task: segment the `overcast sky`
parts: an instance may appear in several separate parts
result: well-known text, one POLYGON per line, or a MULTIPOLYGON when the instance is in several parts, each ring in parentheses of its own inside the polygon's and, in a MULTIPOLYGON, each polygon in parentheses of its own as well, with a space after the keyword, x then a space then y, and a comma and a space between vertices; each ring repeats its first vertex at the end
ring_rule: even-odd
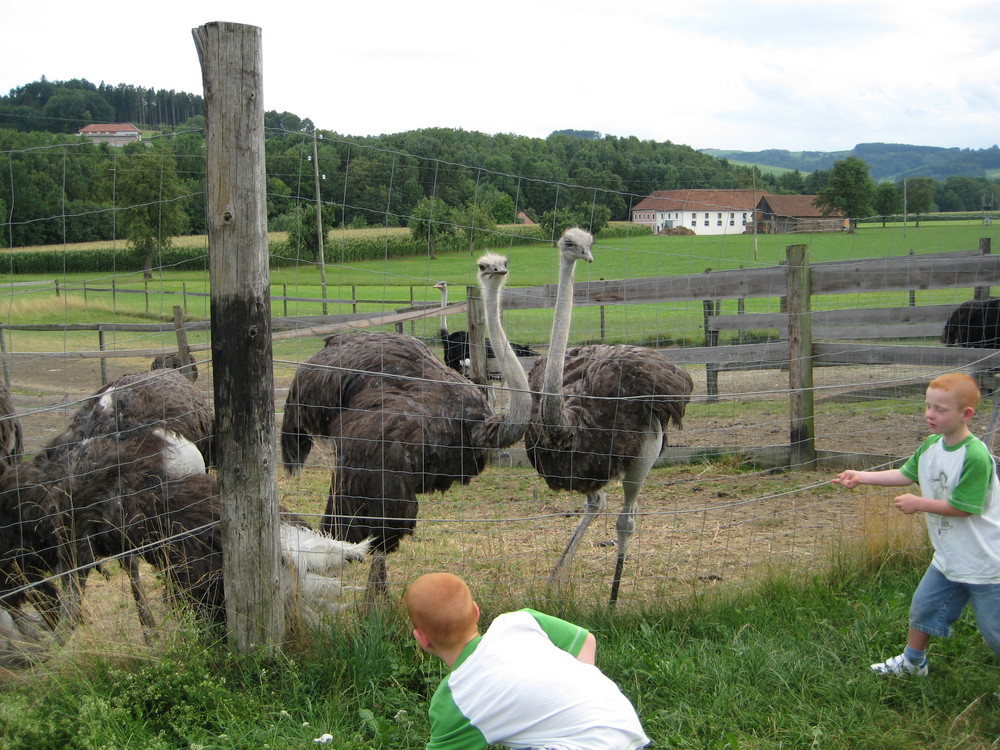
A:
POLYGON ((36 80, 83 79, 202 94, 201 74, 191 30, 214 20, 250 24, 262 28, 265 110, 288 111, 344 136, 392 133, 430 126, 544 137, 556 129, 580 129, 707 148, 839 151, 866 141, 983 149, 1000 142, 1000 20, 996 0, 704 0, 682 3, 669 0, 506 0, 497 4, 457 0, 385 0, 357 3, 263 3, 177 0, 142 5, 0 0, 4 44, 0 48, 0 93, 36 80))

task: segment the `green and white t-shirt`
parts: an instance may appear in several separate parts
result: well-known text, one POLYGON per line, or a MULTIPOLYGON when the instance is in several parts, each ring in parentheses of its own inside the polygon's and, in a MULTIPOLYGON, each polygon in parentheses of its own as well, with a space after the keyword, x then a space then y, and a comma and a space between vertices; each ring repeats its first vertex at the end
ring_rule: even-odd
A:
POLYGON ((473 750, 493 743, 512 748, 536 748, 550 750, 633 750, 649 743, 632 704, 597 667, 580 662, 577 658, 588 632, 575 624, 527 609, 498 616, 483 636, 475 638, 462 653, 448 676, 441 682, 430 703, 431 737, 427 745, 428 750, 473 750))
POLYGON ((973 515, 961 517, 925 513, 928 531, 935 552, 931 563, 947 578, 957 582, 979 584, 1000 583, 1000 490, 993 458, 983 441, 972 435, 954 446, 946 446, 940 433, 928 437, 916 452, 900 469, 906 477, 919 483, 922 496, 946 501, 953 507, 973 515))

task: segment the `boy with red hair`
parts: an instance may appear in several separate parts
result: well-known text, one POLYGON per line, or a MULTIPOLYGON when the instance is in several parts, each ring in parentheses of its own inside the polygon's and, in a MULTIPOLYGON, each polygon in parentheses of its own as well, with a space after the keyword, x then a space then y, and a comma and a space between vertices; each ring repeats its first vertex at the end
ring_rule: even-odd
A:
POLYGON ((596 637, 577 625, 528 609, 498 615, 483 636, 478 631, 479 609, 463 579, 448 573, 432 573, 418 577, 403 595, 416 640, 424 650, 439 657, 451 668, 431 699, 429 713, 431 728, 428 750, 476 750, 492 744, 515 748, 558 748, 566 750, 633 750, 649 743, 632 705, 613 682, 594 666, 596 637))
POLYGON ((870 667, 877 675, 928 675, 926 652, 931 636, 950 636, 951 627, 971 600, 979 629, 989 647, 1000 657, 1000 492, 994 459, 986 445, 971 433, 968 424, 975 414, 981 393, 974 379, 965 374, 949 373, 931 381, 926 391, 925 418, 932 433, 902 468, 883 471, 843 471, 833 481, 851 489, 860 484, 895 487, 918 482, 921 494, 903 493, 893 499, 894 506, 905 514, 924 512, 935 555, 912 598, 906 647, 903 653, 870 667))

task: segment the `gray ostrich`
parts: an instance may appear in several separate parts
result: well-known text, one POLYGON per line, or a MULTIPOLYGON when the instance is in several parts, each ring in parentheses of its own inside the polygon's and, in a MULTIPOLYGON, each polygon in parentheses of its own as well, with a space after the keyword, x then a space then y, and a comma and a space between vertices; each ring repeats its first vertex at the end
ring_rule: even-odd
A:
POLYGON ((66 429, 43 449, 49 455, 73 448, 82 441, 99 436, 123 435, 157 426, 172 440, 172 474, 176 476, 189 465, 191 474, 198 470, 199 459, 190 454, 189 443, 194 445, 201 457, 200 470, 213 465, 214 415, 207 397, 183 375, 175 369, 157 369, 148 373, 126 374, 106 385, 82 403, 66 429))
POLYGON ((605 485, 619 477, 623 482, 624 502, 617 520, 617 557, 610 602, 616 602, 629 539, 634 531, 638 496, 652 465, 665 444, 666 428, 671 421, 679 427, 694 384, 690 375, 653 349, 630 345, 591 345, 567 348, 572 310, 574 272, 577 261, 592 262, 593 236, 578 227, 567 230, 559 240, 560 268, 550 347, 546 357, 536 363, 529 376, 533 399, 531 423, 524 436, 529 460, 551 489, 586 493, 585 508, 580 521, 550 577, 550 584, 564 584, 576 550, 591 521, 606 505, 605 485))
POLYGON ((294 376, 285 405, 280 441, 285 470, 297 475, 306 460, 316 436, 334 440, 336 460, 323 527, 339 539, 355 542, 371 537, 374 555, 369 580, 369 600, 386 590, 386 558, 415 527, 419 494, 449 489, 455 481, 464 484, 483 470, 489 450, 510 446, 523 436, 532 406, 526 378, 501 325, 499 297, 508 274, 507 258, 489 253, 478 260, 478 278, 483 290, 487 327, 496 348, 504 378, 512 393, 507 413, 494 413, 483 390, 445 365, 419 339, 401 334, 382 332, 339 333, 326 339, 326 346, 303 364, 294 376))
MULTIPOLYGON (((47 463, 46 477, 57 477, 66 464, 74 461, 86 443, 100 437, 121 441, 135 435, 142 436, 151 431, 163 442, 160 471, 169 481, 204 472, 211 465, 214 435, 214 416, 207 398, 189 379, 175 369, 157 370, 147 373, 123 375, 100 389, 79 407, 66 429, 43 448, 36 460, 47 463)), ((72 596, 81 596, 85 573, 96 554, 86 536, 79 536, 77 553, 79 573, 69 576, 62 605, 63 613, 71 619, 77 615, 72 596)), ((148 640, 155 626, 139 576, 137 558, 126 554, 120 561, 128 573, 140 616, 148 640)), ((121 463, 130 460, 129 453, 122 448, 119 453, 121 463)))
MULTIPOLYGON (((141 557, 164 574, 175 597, 189 604, 207 621, 225 621, 220 496, 216 477, 204 472, 173 479, 168 476, 164 460, 172 442, 161 430, 151 429, 127 434, 97 436, 53 455, 41 453, 15 476, 11 471, 0 478, 0 545, 5 551, 0 561, 0 664, 18 666, 46 648, 59 621, 58 606, 38 607, 38 602, 62 604, 60 592, 51 590, 51 580, 68 569, 94 564, 93 559, 141 557), (18 610, 26 602, 43 611, 44 620, 30 620, 18 610), (92 550, 92 561, 80 561, 77 549, 92 550)), ((278 532, 282 564, 281 592, 306 622, 316 622, 327 613, 340 610, 340 574, 346 562, 365 558, 369 543, 347 544, 313 530, 295 516, 283 513, 278 532)))

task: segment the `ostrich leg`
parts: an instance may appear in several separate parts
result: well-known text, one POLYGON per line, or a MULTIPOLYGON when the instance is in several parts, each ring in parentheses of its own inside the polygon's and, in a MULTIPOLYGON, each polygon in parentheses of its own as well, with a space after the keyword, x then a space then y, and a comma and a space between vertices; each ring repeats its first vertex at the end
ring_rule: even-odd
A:
POLYGON ((369 573, 367 592, 368 603, 373 604, 378 599, 383 600, 387 598, 387 573, 386 556, 384 552, 376 550, 373 554, 371 566, 369 573))
POLYGON ((565 583, 576 551, 588 527, 593 520, 606 506, 606 493, 602 490, 586 494, 584 512, 565 549, 548 579, 548 586, 562 588, 565 583))
POLYGON ((127 571, 133 596, 136 603, 137 611, 143 630, 143 637, 146 645, 152 645, 153 635, 156 629, 156 622, 151 612, 144 588, 139 575, 138 560, 135 555, 129 555, 123 559, 123 565, 127 571))
POLYGON ((609 604, 613 605, 616 603, 629 540, 635 529, 635 514, 638 503, 638 497, 650 470, 661 451, 663 442, 663 430, 657 425, 650 425, 646 430, 641 450, 629 466, 622 481, 623 485, 624 503, 616 522, 617 534, 617 557, 609 604))

